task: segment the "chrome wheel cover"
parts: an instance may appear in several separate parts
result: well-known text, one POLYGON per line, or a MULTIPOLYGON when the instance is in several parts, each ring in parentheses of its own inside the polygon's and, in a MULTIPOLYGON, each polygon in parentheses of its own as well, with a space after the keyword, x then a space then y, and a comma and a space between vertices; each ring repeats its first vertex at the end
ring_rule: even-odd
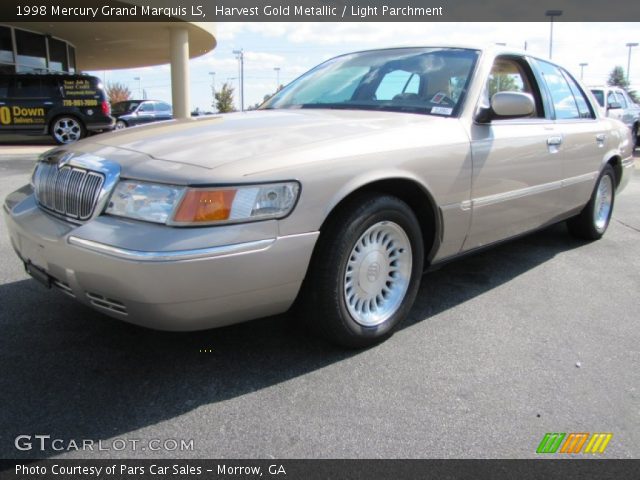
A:
POLYGON ((604 232, 607 226, 612 207, 613 199, 613 185, 611 177, 608 175, 604 175, 600 180, 596 191, 596 195, 593 212, 594 228, 600 233, 604 232))
POLYGON ((343 284, 343 293, 346 306, 352 318, 359 324, 366 327, 377 326, 389 319, 401 306, 409 286, 412 268, 412 255, 411 244, 405 231, 396 223, 384 221, 369 227, 360 237, 353 248, 348 258, 343 284))
POLYGON ((69 117, 64 117, 59 119, 54 123, 53 134, 56 140, 57 141, 62 144, 68 144, 80 140, 82 132, 81 126, 77 120, 69 117))

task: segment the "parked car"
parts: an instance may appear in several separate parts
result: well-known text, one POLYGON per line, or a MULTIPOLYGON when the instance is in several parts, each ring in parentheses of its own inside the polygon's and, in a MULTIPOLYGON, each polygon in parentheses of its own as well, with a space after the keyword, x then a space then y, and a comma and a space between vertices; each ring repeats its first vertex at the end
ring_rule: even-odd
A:
POLYGON ((99 132, 113 130, 114 122, 110 115, 110 106, 100 81, 97 77, 78 74, 0 74, 0 133, 36 135, 51 135, 58 144, 69 144, 84 138, 88 132, 99 132))
POLYGON ((625 90, 619 87, 609 86, 592 86, 590 88, 598 103, 604 110, 607 117, 618 119, 627 125, 632 132, 632 136, 635 142, 635 146, 640 146, 640 139, 639 135, 640 127, 640 106, 633 101, 625 90))
POLYGON ((172 109, 170 105, 162 101, 150 100, 130 100, 116 103, 112 107, 112 115, 116 118, 115 129, 121 129, 133 126, 147 124, 153 122, 172 119, 172 109))
POLYGON ((7 197, 3 208, 12 244, 33 277, 112 317, 158 329, 195 331, 285 312, 296 302, 301 319, 333 341, 353 348, 371 345, 388 338, 412 308, 423 273, 451 259, 564 220, 572 235, 595 241, 607 231, 617 193, 627 184, 633 168, 631 136, 625 124, 601 115, 582 85, 563 68, 525 53, 506 49, 429 47, 375 50, 343 55, 321 64, 285 87, 256 111, 157 124, 108 134, 49 152, 38 163, 31 182, 7 197))

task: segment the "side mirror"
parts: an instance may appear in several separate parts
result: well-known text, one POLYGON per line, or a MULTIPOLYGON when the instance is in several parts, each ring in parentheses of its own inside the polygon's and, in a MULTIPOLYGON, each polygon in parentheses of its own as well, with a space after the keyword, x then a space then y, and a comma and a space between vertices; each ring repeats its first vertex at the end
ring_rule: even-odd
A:
POLYGON ((534 113, 535 109, 535 103, 533 97, 529 93, 513 92, 509 92, 508 91, 495 93, 491 99, 491 108, 494 114, 501 117, 525 117, 534 113))
POLYGON ((620 103, 616 102, 609 102, 608 105, 607 109, 610 110, 621 109, 622 107, 620 103))

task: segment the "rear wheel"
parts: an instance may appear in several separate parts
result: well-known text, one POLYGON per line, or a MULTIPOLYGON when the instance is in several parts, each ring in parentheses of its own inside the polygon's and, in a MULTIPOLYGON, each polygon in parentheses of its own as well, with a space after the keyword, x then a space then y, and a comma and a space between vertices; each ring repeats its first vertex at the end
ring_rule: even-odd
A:
POLYGON ((639 126, 638 124, 635 124, 632 131, 633 141, 635 142, 634 145, 636 148, 640 147, 639 126))
POLYGON ((600 174, 590 200, 579 215, 568 220, 567 223, 569 230, 574 236, 589 240, 596 240, 602 237, 607 230, 613 210, 615 198, 615 173, 611 165, 607 165, 600 174))
POLYGON ((74 117, 70 116, 62 116, 55 119, 52 123, 50 130, 52 136, 58 144, 68 144, 73 143, 85 137, 86 135, 86 129, 81 121, 74 117))
POLYGON ((305 284, 304 301, 306 319, 310 327, 334 343, 353 348, 362 348, 381 342, 390 336, 404 317, 408 314, 417 293, 423 265, 423 246, 420 226, 412 210, 402 201, 397 198, 384 195, 366 194, 353 199, 331 218, 323 229, 305 284))
POLYGON ((115 124, 115 129, 118 130, 124 129, 127 128, 127 125, 125 121, 121 120, 117 120, 115 124))

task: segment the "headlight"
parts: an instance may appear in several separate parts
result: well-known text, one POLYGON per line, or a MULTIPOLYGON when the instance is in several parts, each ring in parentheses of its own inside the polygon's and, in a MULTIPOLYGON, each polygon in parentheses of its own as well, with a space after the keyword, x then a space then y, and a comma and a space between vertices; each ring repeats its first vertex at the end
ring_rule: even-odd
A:
POLYGON ((111 197, 106 213, 129 218, 178 226, 235 223, 257 220, 283 218, 291 212, 297 200, 300 188, 298 182, 291 182, 233 187, 207 188, 191 188, 132 181, 127 180, 119 182, 111 197))
POLYGON ((177 225, 217 224, 222 223, 236 223, 246 221, 282 218, 288 215, 295 205, 300 189, 299 184, 295 182, 284 183, 204 189, 200 188, 191 188, 186 191, 171 223, 177 225))
POLYGON ((119 216, 158 223, 166 223, 173 211, 184 190, 184 187, 171 186, 131 181, 119 181, 110 199, 106 213, 119 216))

